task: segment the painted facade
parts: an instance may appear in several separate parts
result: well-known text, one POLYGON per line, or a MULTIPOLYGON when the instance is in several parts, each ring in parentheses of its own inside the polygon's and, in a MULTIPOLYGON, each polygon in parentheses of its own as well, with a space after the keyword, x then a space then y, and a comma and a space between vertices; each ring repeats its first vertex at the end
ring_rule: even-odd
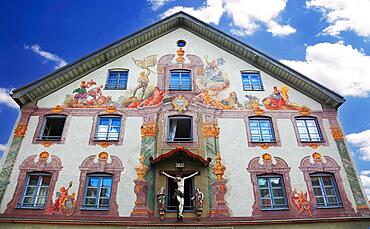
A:
POLYGON ((1 171, 0 210, 3 218, 38 218, 46 221, 91 219, 105 221, 130 222, 134 219, 155 223, 176 222, 176 210, 168 210, 168 180, 160 172, 165 171, 174 174, 179 171, 186 175, 198 171, 199 175, 194 176, 192 185, 194 209, 184 211, 184 222, 206 222, 232 220, 243 222, 273 219, 277 220, 310 219, 369 216, 369 209, 340 128, 336 108, 328 106, 263 70, 183 28, 178 28, 128 53, 36 100, 31 104, 23 105, 19 121, 16 125, 10 148, 3 160, 4 165, 1 171), (51 175, 45 203, 41 209, 22 208, 19 204, 24 194, 27 174, 33 172, 45 172, 51 175), (91 174, 110 174, 111 179, 109 208, 102 210, 84 208, 87 182, 91 174), (287 207, 279 210, 267 210, 261 208, 263 200, 259 186, 259 177, 268 174, 276 174, 284 180, 283 185, 287 207), (333 175, 342 204, 333 208, 319 208, 309 176, 316 173, 329 173, 333 175), (192 119, 192 140, 185 142, 168 142, 172 116, 186 116, 192 119), (249 118, 267 117, 272 122, 275 140, 266 143, 253 141, 249 118), (49 115, 62 115, 66 117, 61 140, 53 141, 39 139, 45 118, 49 115), (119 139, 113 141, 95 140, 99 117, 120 117, 119 139), (320 142, 300 142, 296 119, 300 117, 315 117, 322 138, 320 142), (190 72, 191 90, 169 90, 171 70, 185 70, 190 72), (128 71, 127 88, 122 90, 110 90, 105 87, 109 71, 128 71), (259 73, 264 89, 244 91, 241 73, 246 71, 259 73))

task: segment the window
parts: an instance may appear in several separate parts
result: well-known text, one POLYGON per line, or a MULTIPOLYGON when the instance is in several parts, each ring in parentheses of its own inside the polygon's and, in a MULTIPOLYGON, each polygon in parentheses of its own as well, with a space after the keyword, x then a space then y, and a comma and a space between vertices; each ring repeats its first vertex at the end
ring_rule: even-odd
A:
POLYGON ((288 207, 283 180, 282 176, 277 175, 271 176, 263 175, 265 176, 258 176, 258 185, 260 196, 260 205, 262 210, 270 210, 287 209, 288 207))
POLYGON ((254 142, 276 142, 275 137, 272 125, 271 119, 269 118, 250 118, 249 120, 249 124, 251 137, 251 141, 254 142))
POLYGON ((26 181, 23 193, 21 197, 20 204, 19 202, 18 207, 27 208, 44 208, 45 206, 51 179, 51 174, 41 173, 29 173, 28 175, 27 173, 26 181))
POLYGON ((188 91, 192 90, 191 71, 181 70, 170 71, 170 77, 169 90, 172 91, 179 91, 177 90, 184 91, 188 91))
POLYGON ((241 73, 242 77, 243 89, 245 91, 256 91, 263 90, 263 86, 261 78, 259 72, 243 72, 241 73))
POLYGON ((107 209, 111 208, 110 207, 110 203, 112 183, 112 177, 111 175, 101 174, 98 174, 94 175, 88 175, 85 191, 83 206, 84 208, 107 209))
POLYGON ((314 194, 316 199, 317 206, 318 208, 335 207, 342 207, 343 205, 340 198, 335 180, 333 175, 331 174, 317 173, 319 174, 310 174, 311 181, 313 189, 314 194))
MULTIPOLYGON (((175 191, 177 188, 177 183, 172 179, 167 177, 167 205, 166 209, 170 211, 176 211, 178 208, 178 202, 176 196, 175 191)), ((184 206, 183 210, 186 211, 190 211, 194 210, 193 202, 191 198, 194 196, 194 177, 187 179, 184 182, 184 206)), ((181 175, 186 176, 190 175, 190 173, 184 173, 181 175)), ((175 176, 177 175, 173 173, 169 175, 175 176)))
POLYGON ((45 118, 44 125, 41 132, 40 139, 45 140, 60 140, 62 137, 64 127, 66 119, 66 116, 46 116, 45 118))
POLYGON ((171 142, 188 142, 193 140, 192 131, 192 117, 188 116, 171 116, 169 117, 168 136, 168 141, 171 142))
POLYGON ((323 140, 322 135, 320 131, 317 119, 313 118, 296 118, 296 121, 298 132, 301 142, 318 142, 323 140))
POLYGON ((109 73, 107 81, 105 87, 105 89, 117 89, 126 90, 127 88, 128 75, 128 71, 126 70, 124 71, 109 71, 109 73))
POLYGON ((118 141, 119 139, 121 124, 121 117, 109 117, 103 116, 105 117, 99 117, 95 138, 94 140, 107 140, 118 141))

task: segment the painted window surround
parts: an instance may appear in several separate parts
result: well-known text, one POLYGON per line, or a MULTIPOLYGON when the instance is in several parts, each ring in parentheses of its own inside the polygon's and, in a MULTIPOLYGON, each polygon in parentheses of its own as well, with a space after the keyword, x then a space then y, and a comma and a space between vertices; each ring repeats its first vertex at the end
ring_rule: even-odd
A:
POLYGON ((20 171, 16 188, 15 189, 12 200, 8 203, 7 208, 5 212, 6 215, 14 215, 18 216, 23 215, 30 215, 34 214, 41 215, 48 215, 47 209, 52 206, 52 199, 56 183, 58 179, 59 173, 63 168, 61 160, 56 156, 52 155, 46 160, 41 160, 38 155, 31 155, 25 159, 19 167, 20 171), (30 172, 50 173, 51 177, 48 193, 46 199, 45 206, 42 208, 28 208, 18 207, 18 204, 21 199, 22 195, 24 189, 27 176, 30 172))
POLYGON ((248 116, 244 117, 245 124, 246 128, 246 132, 248 141, 247 143, 249 147, 257 147, 261 145, 262 144, 266 143, 270 146, 279 147, 281 147, 281 143, 280 136, 277 123, 277 119, 273 116, 259 116, 251 115, 253 116, 248 116), (271 142, 252 142, 250 128, 249 123, 249 119, 252 118, 266 118, 271 120, 272 128, 273 133, 274 131, 275 141, 271 142))
POLYGON ((316 116, 312 115, 306 116, 299 114, 293 114, 292 116, 291 114, 291 119, 297 142, 298 146, 300 147, 304 147, 308 146, 312 144, 316 144, 319 146, 329 146, 329 144, 324 126, 323 122, 323 118, 319 116, 316 116), (305 117, 316 119, 319 130, 321 132, 322 140, 323 141, 306 142, 302 142, 299 135, 298 128, 296 122, 296 118, 307 118, 305 117))
POLYGON ((95 113, 92 118, 93 118, 93 122, 90 134, 89 143, 87 144, 92 145, 97 145, 103 142, 107 142, 114 145, 118 146, 123 144, 123 138, 125 125, 127 117, 125 113, 117 111, 113 113, 109 113, 105 111, 95 113), (95 139, 96 133, 98 126, 99 121, 99 117, 105 117, 103 116, 112 117, 121 117, 121 124, 120 128, 119 139, 117 140, 99 140, 95 139))
POLYGON ((269 218, 295 218, 295 215, 292 210, 290 206, 291 206, 290 198, 292 190, 290 176, 289 177, 290 168, 286 162, 282 158, 278 157, 274 157, 275 163, 264 161, 261 165, 260 163, 261 157, 254 157, 249 163, 246 169, 250 173, 250 177, 252 184, 254 196, 254 201, 252 214, 254 217, 269 218), (261 201, 259 189, 258 184, 258 176, 265 175, 267 174, 276 175, 282 176, 284 184, 285 194, 287 198, 288 209, 272 210, 262 210, 260 201, 261 201))
POLYGON ((323 156, 324 159, 320 161, 315 161, 312 164, 312 160, 310 156, 306 156, 301 160, 299 168, 302 172, 304 177, 312 206, 314 207, 312 212, 313 216, 325 217, 326 216, 343 216, 355 213, 347 196, 343 185, 343 181, 340 172, 341 167, 337 163, 335 160, 328 156, 323 156), (317 208, 316 198, 314 194, 310 176, 313 173, 328 173, 332 174, 334 178, 337 185, 337 189, 340 197, 342 201, 343 205, 342 207, 332 208, 317 208))
POLYGON ((198 147, 198 141, 199 143, 198 134, 198 129, 199 121, 197 113, 194 111, 189 111, 188 109, 188 111, 180 113, 176 111, 170 111, 162 113, 163 117, 163 124, 161 127, 164 134, 162 134, 161 144, 161 148, 167 148, 169 149, 174 147, 178 145, 181 145, 185 147, 198 147), (169 117, 174 116, 178 116, 178 115, 191 117, 192 119, 192 141, 186 142, 168 142, 167 138, 169 133, 168 134, 169 128, 169 117))
POLYGON ((97 155, 91 155, 84 160, 79 168, 80 170, 80 176, 78 192, 77 197, 83 197, 84 195, 87 177, 91 174, 98 173, 110 174, 112 177, 111 195, 110 202, 110 209, 89 209, 83 207, 83 198, 78 198, 76 202, 76 211, 74 215, 79 216, 119 216, 118 207, 117 200, 116 200, 118 184, 121 177, 121 173, 124 169, 123 165, 120 159, 116 156, 110 155, 108 159, 106 160, 99 159, 97 155))
POLYGON ((64 144, 65 142, 69 127, 71 119, 71 114, 67 112, 62 112, 55 114, 56 113, 51 113, 49 109, 49 112, 43 114, 39 116, 38 124, 37 125, 36 130, 33 137, 32 143, 35 144, 42 144, 46 143, 59 144, 64 144), (66 118, 63 129, 63 132, 60 140, 48 140, 40 139, 40 135, 42 134, 43 128, 46 121, 46 116, 65 116, 66 118))

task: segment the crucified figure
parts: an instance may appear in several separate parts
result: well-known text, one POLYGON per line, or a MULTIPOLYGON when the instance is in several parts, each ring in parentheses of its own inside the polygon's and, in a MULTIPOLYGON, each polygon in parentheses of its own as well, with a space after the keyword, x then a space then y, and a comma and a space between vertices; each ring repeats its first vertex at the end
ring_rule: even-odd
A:
POLYGON ((176 177, 172 176, 168 174, 163 171, 160 173, 170 178, 174 179, 174 180, 177 184, 176 196, 179 203, 179 217, 182 218, 183 216, 184 198, 184 188, 185 180, 199 174, 199 170, 194 173, 186 177, 181 177, 181 175, 177 174, 176 177))

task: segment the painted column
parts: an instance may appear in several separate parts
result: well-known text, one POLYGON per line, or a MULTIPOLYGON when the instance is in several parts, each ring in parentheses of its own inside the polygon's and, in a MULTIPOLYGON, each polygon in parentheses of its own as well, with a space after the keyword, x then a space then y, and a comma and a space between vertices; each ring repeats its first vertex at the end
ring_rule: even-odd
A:
POLYGON ((334 139, 336 143, 341 159, 342 163, 350 185, 351 190, 355 200, 356 206, 358 212, 369 211, 367 201, 363 193, 360 183, 353 165, 352 160, 347 149, 344 138, 343 133, 336 119, 331 119, 331 132, 334 139))
MULTIPOLYGON (((216 181, 216 175, 214 174, 212 169, 215 165, 215 160, 216 156, 219 151, 219 127, 215 124, 204 124, 203 127, 203 133, 205 141, 205 158, 210 158, 212 159, 208 167, 207 168, 206 177, 207 184, 210 184, 216 181)), ((213 194, 212 193, 212 189, 211 184, 207 186, 206 196, 208 207, 208 209, 211 209, 213 200, 212 199, 213 194)))
POLYGON ((155 171, 154 167, 150 165, 150 161, 149 158, 151 157, 155 158, 156 156, 156 138, 157 128, 155 124, 148 123, 142 125, 141 130, 142 141, 141 144, 141 153, 144 158, 144 165, 148 167, 148 170, 145 176, 145 180, 148 182, 147 199, 147 203, 150 210, 154 212, 154 201, 156 200, 155 195, 155 171))
POLYGON ((131 211, 131 216, 138 217, 147 217, 151 216, 152 212, 148 208, 147 202, 148 196, 147 194, 148 190, 148 183, 144 178, 148 170, 148 167, 144 165, 144 157, 142 154, 139 159, 140 162, 138 166, 135 167, 136 172, 138 177, 134 182, 135 184, 134 191, 136 195, 136 199, 134 208, 132 212, 131 211))
POLYGON ((9 149, 0 174, 0 204, 1 204, 4 194, 9 183, 10 176, 17 158, 20 147, 24 137, 27 130, 27 127, 30 116, 34 109, 28 108, 23 108, 21 111, 21 115, 17 126, 14 131, 14 134, 13 139, 9 147, 9 149))

